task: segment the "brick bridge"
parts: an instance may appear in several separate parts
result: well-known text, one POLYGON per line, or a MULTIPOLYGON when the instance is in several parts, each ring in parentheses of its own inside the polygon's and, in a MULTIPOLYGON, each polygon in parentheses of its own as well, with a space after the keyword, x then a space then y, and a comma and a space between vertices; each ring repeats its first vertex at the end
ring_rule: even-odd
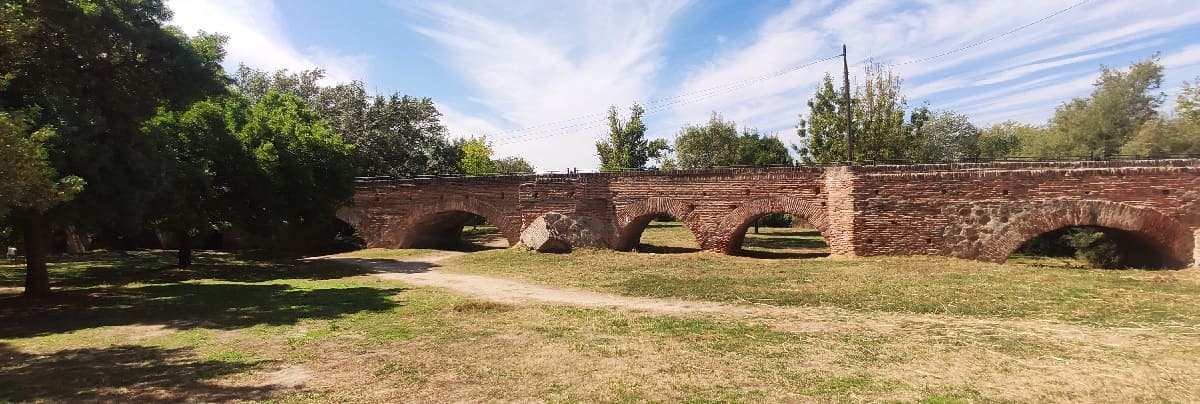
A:
POLYGON ((1200 252, 1200 160, 1170 160, 1062 162, 1009 162, 966 164, 894 165, 824 167, 722 168, 704 170, 411 179, 360 179, 352 204, 338 212, 338 217, 354 226, 370 247, 405 248, 437 245, 458 240, 464 224, 479 214, 497 227, 511 245, 518 242, 524 229, 541 216, 554 212, 587 219, 588 231, 598 235, 599 245, 623 251, 635 247, 650 219, 666 213, 685 223, 702 249, 730 254, 739 252, 747 228, 763 215, 782 212, 802 218, 819 230, 836 256, 939 255, 1001 263, 1028 239, 1066 226, 1094 226, 1112 229, 1133 250, 1150 252, 1156 266, 1183 267, 1195 265, 1200 252))

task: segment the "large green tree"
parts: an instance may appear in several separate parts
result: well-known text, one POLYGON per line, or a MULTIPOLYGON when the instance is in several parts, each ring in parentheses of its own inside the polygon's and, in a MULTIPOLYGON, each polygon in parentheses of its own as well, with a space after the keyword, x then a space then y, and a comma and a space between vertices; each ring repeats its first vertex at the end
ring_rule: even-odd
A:
POLYGON ((1044 141, 1029 144, 1024 152, 1041 157, 1063 157, 1096 156, 1115 154, 1139 132, 1144 124, 1158 116, 1157 109, 1164 102, 1165 95, 1158 91, 1162 82, 1163 68, 1158 62, 1158 56, 1134 63, 1126 70, 1119 70, 1106 67, 1101 68, 1100 76, 1094 84, 1092 93, 1087 97, 1076 98, 1059 106, 1050 121, 1049 133, 1044 141))
POLYGON ((1034 126, 1010 120, 995 124, 981 131, 977 143, 978 157, 985 160, 992 160, 1001 159, 1012 156, 1020 150, 1022 139, 1037 135, 1041 130, 1034 126))
POLYGON ((620 171, 626 169, 637 169, 644 168, 650 159, 661 158, 663 152, 670 150, 664 139, 656 139, 649 141, 645 139, 646 127, 641 119, 645 109, 635 103, 630 109, 630 116, 628 121, 621 121, 616 106, 609 108, 607 120, 609 128, 608 136, 596 143, 597 153, 601 161, 601 171, 620 171))
POLYGON ((843 92, 834 87, 832 76, 826 73, 821 83, 817 85, 817 89, 814 95, 807 103, 809 110, 808 118, 801 118, 797 127, 797 133, 801 140, 798 145, 792 145, 804 164, 827 164, 835 162, 845 161, 847 156, 846 143, 846 127, 843 92))
POLYGON ((947 161, 976 158, 980 157, 979 146, 980 130, 973 124, 967 116, 951 111, 938 111, 932 113, 929 119, 925 121, 915 130, 919 144, 909 156, 920 161, 947 161))
POLYGON ((460 171, 469 175, 482 175, 496 172, 495 165, 491 157, 493 153, 491 147, 484 137, 470 137, 472 138, 462 140, 457 144, 462 153, 462 157, 459 164, 460 171))
POLYGON ((158 148, 139 132, 141 123, 155 114, 158 107, 181 108, 212 93, 223 91, 224 82, 220 67, 222 37, 203 34, 192 39, 164 25, 172 16, 161 0, 109 0, 87 1, 41 0, 11 0, 0 4, 0 21, 5 21, 3 40, 6 49, 0 51, 6 86, 0 92, 0 111, 31 111, 30 128, 52 127, 57 135, 44 143, 51 166, 58 174, 80 176, 88 185, 72 201, 59 205, 46 214, 32 210, 18 211, 15 220, 30 242, 26 247, 28 272, 38 280, 27 284, 26 295, 38 296, 50 293, 45 267, 50 220, 120 233, 140 231, 146 222, 148 207, 157 190, 158 148), (21 47, 16 51, 6 48, 14 43, 21 47))
MULTIPOLYGON (((901 93, 902 79, 881 64, 871 63, 866 66, 861 82, 856 79, 851 99, 852 128, 854 136, 854 161, 876 160, 881 161, 915 158, 924 146, 917 138, 916 128, 928 117, 922 114, 914 115, 909 123, 905 121, 906 99, 901 93)), ((793 146, 805 164, 825 164, 846 161, 847 155, 844 93, 834 86, 832 77, 827 74, 817 88, 813 97, 808 101, 809 116, 801 119, 796 129, 801 141, 799 145, 793 146)))
POLYGON ((386 175, 399 176, 459 172, 461 151, 449 138, 440 113, 430 98, 421 98, 395 93, 388 95, 370 95, 360 80, 325 87, 318 82, 324 78, 324 72, 319 69, 292 72, 282 70, 271 73, 241 66, 234 77, 236 89, 254 102, 272 91, 293 95, 302 99, 325 120, 333 131, 341 135, 346 142, 354 147, 354 163, 361 175, 374 176, 386 175))
POLYGON ((777 137, 760 134, 756 128, 744 128, 742 133, 738 140, 738 160, 737 164, 753 166, 788 165, 794 164, 794 160, 789 153, 787 148, 777 137))
POLYGON ((263 204, 265 195, 261 186, 268 179, 257 168, 254 158, 245 147, 237 132, 245 123, 249 105, 245 99, 233 95, 198 102, 183 111, 160 110, 159 114, 144 125, 144 131, 162 144, 163 162, 160 171, 163 178, 162 187, 153 204, 155 212, 153 222, 159 229, 172 235, 178 250, 178 263, 180 267, 188 267, 192 260, 193 238, 215 231, 220 231, 234 224, 246 224, 251 216, 264 213, 263 204))
POLYGON ((739 138, 736 123, 732 121, 726 121, 714 111, 706 125, 685 125, 676 136, 674 144, 675 161, 679 168, 696 168, 734 165, 739 163, 739 138))
POLYGON ((761 135, 756 128, 744 128, 739 135, 736 122, 724 120, 720 115, 714 112, 711 116, 708 123, 704 125, 685 125, 676 136, 674 147, 675 158, 672 162, 672 168, 694 168, 741 165, 754 166, 779 165, 791 164, 793 161, 786 146, 775 137, 761 135))

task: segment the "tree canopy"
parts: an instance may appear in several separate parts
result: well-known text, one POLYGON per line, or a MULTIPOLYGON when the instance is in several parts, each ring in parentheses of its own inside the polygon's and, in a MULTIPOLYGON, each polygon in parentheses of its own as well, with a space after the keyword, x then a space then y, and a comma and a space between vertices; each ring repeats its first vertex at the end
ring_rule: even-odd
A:
POLYGON ((630 116, 628 121, 621 121, 616 106, 609 108, 607 120, 609 128, 608 136, 596 143, 597 153, 601 161, 601 171, 615 171, 644 168, 650 159, 661 157, 663 152, 669 149, 664 139, 656 139, 649 141, 645 139, 646 127, 642 121, 644 110, 640 105, 634 104, 630 109, 630 116))
POLYGON ((675 160, 671 163, 672 167, 689 168, 742 165, 758 166, 791 164, 793 161, 788 150, 778 138, 761 135, 757 129, 745 128, 739 135, 736 122, 724 120, 720 115, 714 112, 706 125, 685 125, 676 136, 674 146, 675 160))

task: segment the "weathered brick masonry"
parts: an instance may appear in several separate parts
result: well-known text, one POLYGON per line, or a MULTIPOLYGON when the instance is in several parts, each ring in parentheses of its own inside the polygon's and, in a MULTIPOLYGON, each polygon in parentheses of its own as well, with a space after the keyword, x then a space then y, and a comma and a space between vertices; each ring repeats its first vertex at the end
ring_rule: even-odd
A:
POLYGON ((516 243, 526 225, 545 213, 568 213, 593 218, 600 228, 589 230, 606 236, 607 246, 624 251, 635 246, 649 221, 658 214, 669 214, 686 223, 703 249, 728 253, 739 252, 747 227, 765 213, 790 213, 812 223, 828 241, 833 254, 849 256, 901 255, 940 255, 1001 262, 1024 242, 1040 234, 1067 226, 1087 225, 1117 229, 1155 249, 1170 266, 1192 265, 1200 252, 1200 160, 1149 160, 1145 161, 1005 163, 835 167, 739 168, 611 174, 572 174, 359 181, 352 205, 339 211, 339 216, 357 229, 371 247, 407 248, 456 241, 464 223, 476 214, 495 224, 511 243, 516 243))

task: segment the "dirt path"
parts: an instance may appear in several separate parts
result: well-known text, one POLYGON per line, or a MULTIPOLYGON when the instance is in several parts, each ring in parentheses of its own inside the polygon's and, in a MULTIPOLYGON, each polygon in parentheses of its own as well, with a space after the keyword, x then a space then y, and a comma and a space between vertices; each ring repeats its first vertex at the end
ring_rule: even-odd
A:
POLYGON ((447 251, 438 254, 408 258, 402 260, 346 258, 335 256, 317 257, 321 259, 341 262, 359 266, 373 272, 378 276, 387 279, 402 281, 413 285, 446 288, 469 296, 502 303, 551 303, 593 308, 621 308, 666 313, 699 312, 749 312, 753 308, 720 303, 632 297, 574 289, 541 286, 514 280, 494 277, 451 273, 436 270, 438 262, 468 253, 447 251))
MULTIPOLYGON (((938 327, 950 325, 972 329, 986 329, 995 334, 1014 334, 1032 337, 1053 337, 1063 340, 1092 343, 1098 341, 1113 347, 1136 343, 1136 336, 1150 330, 1140 329, 1107 329, 1043 320, 979 319, 937 314, 870 313, 855 312, 833 307, 779 307, 755 302, 727 303, 658 298, 634 297, 569 288, 542 286, 505 278, 453 273, 438 270, 438 262, 469 253, 446 251, 436 254, 400 259, 367 259, 330 256, 310 258, 336 261, 356 265, 371 271, 381 278, 401 281, 415 286, 440 287, 478 299, 510 304, 531 303, 559 304, 588 308, 624 309, 668 314, 691 313, 707 313, 731 315, 746 318, 769 319, 773 327, 790 332, 846 330, 851 329, 880 332, 921 325, 938 327)), ((1163 335, 1168 339, 1190 340, 1195 334, 1163 335)))

